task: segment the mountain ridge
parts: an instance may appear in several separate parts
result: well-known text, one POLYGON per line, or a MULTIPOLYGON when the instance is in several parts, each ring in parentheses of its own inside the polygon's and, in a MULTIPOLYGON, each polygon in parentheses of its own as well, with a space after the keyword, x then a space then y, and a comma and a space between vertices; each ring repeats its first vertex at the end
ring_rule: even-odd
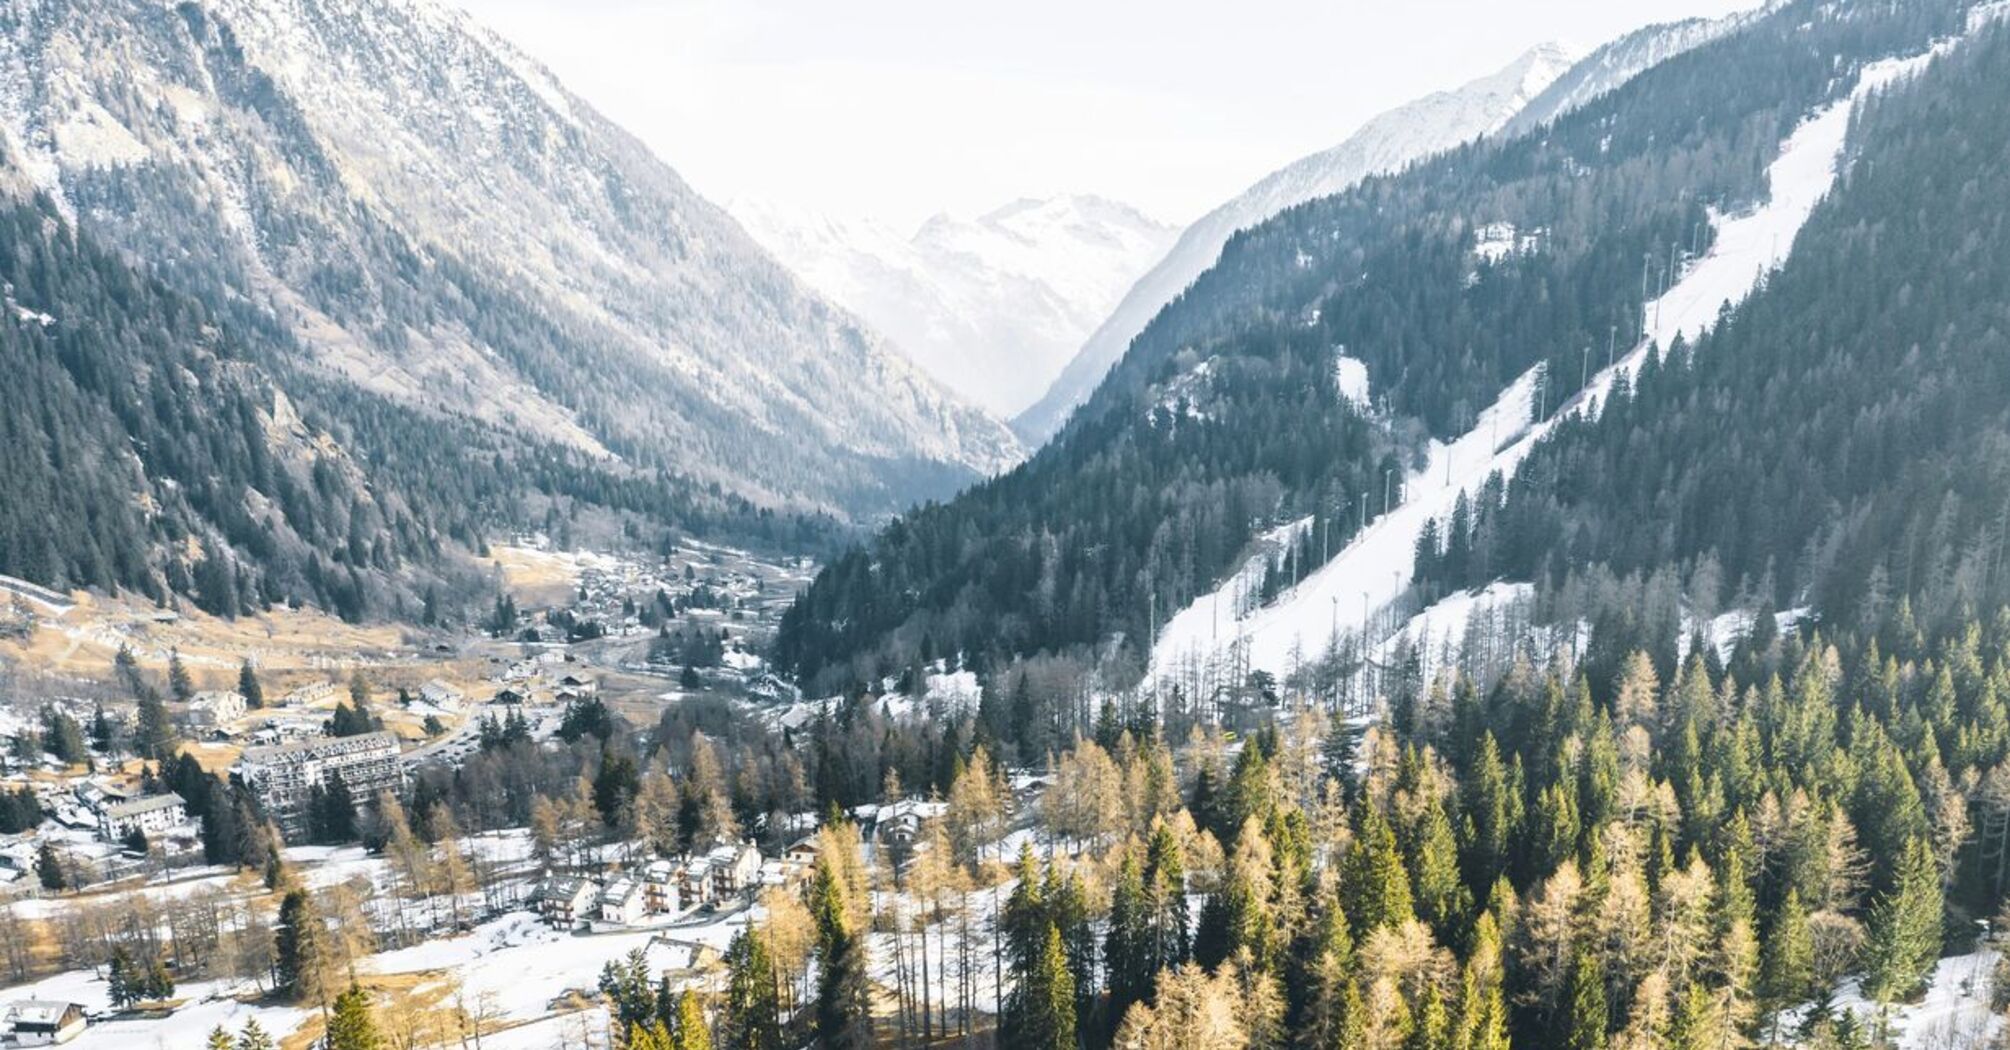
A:
POLYGON ((1336 145, 1278 168, 1188 226, 1164 258, 1141 276, 1106 319, 1096 328, 1040 400, 1013 419, 1015 429, 1032 444, 1045 440, 1082 401, 1159 307, 1172 300, 1212 264, 1231 235, 1296 203, 1342 190, 1367 175, 1394 170, 1409 162, 1496 129, 1570 65, 1567 46, 1551 42, 1530 49, 1499 70, 1455 88, 1434 92, 1370 118, 1336 145))
POLYGON ((651 468, 668 464, 766 502, 880 513, 1015 462, 1020 449, 1003 425, 943 390, 852 317, 802 287, 731 219, 631 137, 467 15, 424 0, 146 2, 142 0, 11 0, 0 13, 15 28, 0 45, 3 120, 34 180, 96 236, 213 305, 295 333, 310 348, 299 364, 426 410, 461 414, 651 468))

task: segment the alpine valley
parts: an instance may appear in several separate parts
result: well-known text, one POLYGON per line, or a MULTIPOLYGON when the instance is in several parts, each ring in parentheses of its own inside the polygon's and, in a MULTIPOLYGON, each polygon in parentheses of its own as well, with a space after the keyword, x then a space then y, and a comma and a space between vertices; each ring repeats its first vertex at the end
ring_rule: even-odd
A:
POLYGON ((494 35, 444 7, 401 0, 163 3, 146 0, 23 0, 0 7, 0 123, 12 224, 26 234, 8 258, 13 301, 48 324, 19 323, 5 337, 66 373, 42 385, 9 384, 8 425, 43 432, 40 441, 10 444, 0 571, 51 583, 180 590, 204 550, 245 563, 247 585, 269 596, 332 598, 302 549, 355 533, 346 561, 381 570, 486 531, 598 510, 621 520, 796 539, 830 529, 812 519, 777 526, 771 514, 881 514, 1001 469, 1021 454, 1007 427, 925 376, 851 315, 806 289, 665 165, 494 35), (201 355, 204 367, 176 368, 106 332, 159 327, 160 316, 180 317, 173 353, 201 355), (43 515, 49 493, 82 471, 100 488, 82 517, 43 515), (70 287, 72 276, 124 267, 100 280, 145 288, 144 298, 70 287), (180 457, 149 431, 157 422, 203 451, 180 457), (90 267, 27 250, 38 243, 99 260, 90 267), (223 391, 237 407, 196 408, 206 389, 223 391))
MULTIPOLYGON (((1294 45, 1405 48, 1462 85, 1400 105, 1176 229, 1101 195, 1045 195, 899 230, 741 199, 718 207, 516 48, 436 0, 0 0, 0 1046, 267 1050, 2001 1050, 2010 1027, 2010 0, 1790 0, 1630 31, 1587 52, 1518 38, 1460 70, 1439 38, 1559 16, 1530 0, 1433 5, 1429 38, 1339 40, 1287 19, 1252 23, 1294 45)), ((783 97, 803 86, 888 155, 966 133, 1017 148, 975 112, 916 131, 877 107, 831 105, 845 75, 925 90, 949 63, 912 53, 918 29, 965 29, 1031 86, 1085 54, 1122 91, 1137 58, 1233 99, 1233 62, 1190 5, 1070 11, 1057 30, 1028 6, 759 4, 602 5, 506 0, 561 28, 677 24, 676 60, 722 50, 783 97)), ((857 150, 862 185, 807 165, 802 199, 895 201, 936 174, 857 150)))

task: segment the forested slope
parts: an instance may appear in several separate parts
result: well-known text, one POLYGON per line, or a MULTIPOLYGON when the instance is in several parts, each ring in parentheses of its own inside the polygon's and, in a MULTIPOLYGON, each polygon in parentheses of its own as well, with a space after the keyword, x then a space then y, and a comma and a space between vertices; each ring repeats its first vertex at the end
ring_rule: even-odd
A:
POLYGON ((1542 404, 1552 411, 1574 392, 1587 346, 1603 349, 1634 334, 1644 294, 1654 293, 1684 256, 1707 249, 1707 209, 1732 210, 1765 194, 1764 172, 1784 137, 1806 112, 1848 90, 1861 66, 1960 30, 1966 4, 1951 0, 1784 5, 1737 32, 1653 67, 1616 92, 1547 126, 1506 142, 1475 144, 1403 172, 1294 209, 1231 240, 1219 264, 1156 318, 1063 432, 1027 464, 944 505, 921 508, 824 573, 793 610, 778 645, 782 664, 828 685, 931 654, 1002 655, 1124 642, 1117 652, 1134 654, 1154 619, 1209 588, 1263 526, 1303 516, 1337 548, 1383 507, 1384 473, 1414 461, 1426 437, 1457 435, 1504 386, 1537 364, 1549 364, 1542 404), (1366 363, 1373 406, 1351 404, 1333 378, 1339 354, 1366 363))
POLYGON ((423 412, 289 367, 285 332, 255 329, 248 338, 232 323, 141 273, 70 226, 50 201, 27 190, 9 166, 11 184, 0 211, 0 280, 7 290, 0 339, 0 572, 57 588, 130 589, 161 602, 180 594, 223 616, 284 600, 316 604, 349 618, 415 612, 425 588, 453 580, 455 554, 476 551, 492 529, 566 527, 578 510, 643 526, 642 539, 675 526, 757 542, 815 545, 835 529, 829 521, 779 516, 664 471, 636 472, 555 443, 504 437, 471 422, 423 412))
MULTIPOLYGON (((1781 608, 1811 606, 1832 626, 1876 627, 1904 600, 1921 623, 1937 626, 2010 597, 2003 556, 2010 515, 2010 260, 2001 247, 2010 222, 2010 45, 2000 29, 1947 57, 1918 82, 1895 88, 1862 108, 1837 190, 1804 227, 1788 264, 1755 296, 1692 346, 1677 346, 1616 392, 1598 416, 1567 421, 1530 456, 1498 505, 1479 505, 1467 529, 1419 555, 1419 580, 1440 590, 1507 576, 1541 581, 1556 593, 1590 593, 1580 580, 1663 574, 1698 608, 1718 608, 1738 600, 1781 608)), ((1557 615, 1594 615, 1602 610, 1574 601, 1557 615)))

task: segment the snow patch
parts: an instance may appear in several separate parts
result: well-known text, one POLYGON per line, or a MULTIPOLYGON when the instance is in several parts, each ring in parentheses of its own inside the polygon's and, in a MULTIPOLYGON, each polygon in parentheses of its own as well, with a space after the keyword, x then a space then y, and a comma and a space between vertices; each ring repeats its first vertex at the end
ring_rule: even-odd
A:
POLYGON ((1335 368, 1336 385, 1342 399, 1364 409, 1370 404, 1370 383, 1366 362, 1342 352, 1336 355, 1335 368))
POLYGON ((1514 223, 1496 222, 1481 226, 1475 232, 1474 255, 1491 265, 1512 256, 1534 253, 1540 249, 1547 231, 1539 228, 1526 232, 1518 231, 1514 223))

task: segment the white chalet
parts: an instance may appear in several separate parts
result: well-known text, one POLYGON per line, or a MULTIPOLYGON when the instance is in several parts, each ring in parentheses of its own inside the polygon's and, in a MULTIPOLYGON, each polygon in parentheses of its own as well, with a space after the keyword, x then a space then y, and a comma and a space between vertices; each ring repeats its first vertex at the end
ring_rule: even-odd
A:
POLYGON ((545 922, 559 929, 571 929, 594 914, 594 907, 599 888, 593 880, 567 876, 555 876, 546 879, 539 887, 535 899, 539 913, 545 922))
POLYGON ((599 899, 599 918, 602 922, 629 925, 639 922, 645 914, 646 896, 643 884, 624 877, 615 879, 601 893, 599 899))
POLYGON ((721 898, 758 888, 762 859, 758 849, 751 844, 744 842, 736 845, 728 845, 715 848, 704 858, 709 865, 714 895, 721 898))

